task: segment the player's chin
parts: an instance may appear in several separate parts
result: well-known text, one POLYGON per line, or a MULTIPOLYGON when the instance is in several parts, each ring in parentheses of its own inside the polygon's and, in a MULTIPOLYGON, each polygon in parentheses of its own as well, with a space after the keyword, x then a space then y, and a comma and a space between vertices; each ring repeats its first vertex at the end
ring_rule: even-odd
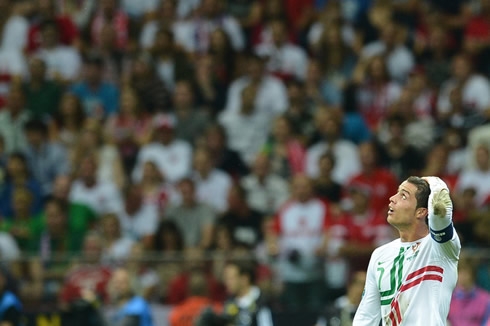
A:
POLYGON ((393 225, 395 222, 394 216, 392 214, 388 213, 387 216, 387 221, 388 223, 393 225))

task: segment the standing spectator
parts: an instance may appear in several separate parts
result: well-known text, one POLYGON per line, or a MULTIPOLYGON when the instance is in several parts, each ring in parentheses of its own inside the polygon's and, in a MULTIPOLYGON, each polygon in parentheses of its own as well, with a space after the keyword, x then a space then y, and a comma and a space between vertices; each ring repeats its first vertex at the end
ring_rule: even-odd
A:
POLYGON ((252 173, 242 178, 240 182, 247 194, 247 201, 251 208, 263 214, 270 215, 274 214, 279 208, 289 197, 289 186, 286 180, 279 176, 271 172, 270 161, 267 155, 259 154, 255 159, 252 168, 252 173))
POLYGON ((357 147, 351 142, 347 140, 341 139, 341 129, 342 127, 339 115, 333 110, 325 108, 319 108, 316 113, 315 118, 315 123, 322 139, 308 148, 306 156, 306 171, 309 176, 314 177, 318 176, 318 169, 319 157, 327 151, 333 152, 336 162, 332 175, 333 180, 341 184, 343 184, 360 171, 360 165, 357 147))
POLYGON ((26 150, 27 142, 24 130, 24 127, 30 116, 29 112, 25 109, 25 101, 24 94, 20 86, 12 86, 9 92, 7 107, 0 112, 0 134, 3 139, 5 152, 9 153, 26 150))
POLYGON ((211 154, 206 148, 198 148, 194 153, 194 168, 193 179, 196 185, 196 191, 198 200, 209 205, 219 213, 223 213, 227 208, 227 196, 232 184, 232 180, 226 173, 215 168, 212 161, 211 154))
POLYGON ((54 81, 51 81, 46 78, 46 65, 44 61, 35 57, 30 60, 29 68, 30 74, 30 80, 24 84, 24 88, 26 99, 26 106, 33 117, 40 119, 45 119, 49 117, 53 117, 57 110, 62 92, 60 85, 54 81))
POLYGON ((123 208, 123 204, 120 193, 115 184, 98 180, 96 175, 97 167, 97 160, 93 154, 85 157, 81 160, 78 173, 78 177, 71 186, 69 198, 71 202, 88 205, 96 214, 99 214, 121 212, 123 208))
POLYGON ((157 165, 162 177, 170 182, 174 182, 179 180, 190 172, 192 163, 192 147, 186 142, 175 138, 175 119, 171 116, 160 114, 155 116, 153 120, 154 134, 153 142, 143 146, 139 152, 136 165, 132 173, 133 180, 137 181, 141 180, 143 171, 143 166, 146 161, 152 161, 157 165))
POLYGON ((99 2, 99 7, 91 23, 90 30, 92 45, 100 45, 102 40, 102 32, 105 25, 112 25, 116 33, 116 43, 118 48, 125 49, 127 45, 129 36, 129 19, 126 14, 119 7, 119 0, 104 0, 99 2))
POLYGON ((119 90, 113 85, 103 81, 102 76, 103 62, 101 57, 94 55, 92 55, 86 58, 84 69, 85 75, 85 80, 81 82, 74 84, 71 89, 74 94, 80 99, 86 115, 101 120, 112 115, 117 113, 119 110, 119 90))
POLYGON ((48 140, 48 130, 46 125, 40 120, 30 120, 25 126, 25 131, 28 141, 28 145, 25 151, 25 155, 27 159, 32 175, 41 185, 43 190, 43 194, 47 195, 51 194, 54 180, 58 175, 70 173, 69 160, 65 149, 62 145, 48 140))
POLYGON ((270 27, 272 34, 272 43, 268 44, 261 44, 257 46, 255 50, 258 55, 262 57, 268 58, 267 65, 266 64, 268 71, 282 78, 295 78, 300 80, 304 80, 306 76, 308 57, 305 51, 300 47, 287 41, 288 36, 284 21, 277 20, 270 23, 270 27))
POLYGON ((380 166, 378 162, 378 153, 375 143, 371 142, 367 142, 359 145, 359 154, 362 171, 351 179, 350 178, 349 184, 364 185, 369 191, 371 196, 370 201, 370 207, 377 211, 386 211, 389 203, 389 198, 391 194, 396 193, 398 182, 395 176, 388 170, 380 166))
POLYGON ((269 254, 278 255, 278 262, 281 279, 284 283, 283 302, 294 309, 315 309, 320 308, 323 294, 322 279, 322 258, 325 253, 326 231, 329 223, 328 208, 324 202, 314 197, 312 181, 304 175, 296 175, 292 181, 293 195, 290 201, 284 204, 275 217, 273 229, 269 231, 269 254))
POLYGON ((34 55, 38 56, 46 63, 48 78, 57 80, 63 82, 70 82, 75 80, 78 78, 81 68, 81 58, 77 49, 72 46, 63 45, 59 41, 59 35, 60 31, 56 21, 49 20, 42 23, 41 28, 42 41, 39 48, 34 55))
POLYGON ((471 260, 467 259, 465 260, 461 260, 458 266, 458 281, 452 296, 448 319, 452 326, 470 326, 487 325, 489 320, 490 302, 490 294, 486 291, 478 287, 476 283, 476 271, 471 260))
POLYGON ((156 205, 143 202, 142 191, 141 187, 134 185, 128 185, 125 192, 124 207, 120 212, 115 211, 119 218, 123 234, 135 241, 139 241, 149 247, 157 230, 159 217, 158 214, 158 210, 156 205))
POLYGON ((174 222, 179 229, 183 237, 185 248, 200 248, 204 249, 208 248, 211 244, 216 216, 212 208, 206 204, 199 202, 196 196, 196 191, 194 182, 190 179, 184 179, 179 182, 179 189, 182 199, 182 203, 178 205, 173 205, 168 208, 165 214, 166 218, 174 222))

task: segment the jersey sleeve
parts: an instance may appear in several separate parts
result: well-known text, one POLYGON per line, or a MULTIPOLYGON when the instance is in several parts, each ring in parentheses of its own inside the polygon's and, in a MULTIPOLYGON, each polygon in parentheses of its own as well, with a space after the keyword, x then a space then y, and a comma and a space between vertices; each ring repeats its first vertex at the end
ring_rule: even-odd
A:
POLYGON ((356 312, 353 322, 353 326, 366 326, 379 325, 381 318, 381 303, 380 294, 378 288, 376 284, 376 274, 374 269, 376 250, 372 255, 368 267, 366 281, 362 298, 361 302, 356 312))
POLYGON ((458 259, 461 247, 458 235, 454 228, 452 220, 453 206, 448 187, 444 181, 437 177, 425 177, 424 179, 428 181, 431 191, 428 202, 428 218, 431 237, 434 242, 439 245, 434 246, 435 250, 441 255, 451 259, 458 259))

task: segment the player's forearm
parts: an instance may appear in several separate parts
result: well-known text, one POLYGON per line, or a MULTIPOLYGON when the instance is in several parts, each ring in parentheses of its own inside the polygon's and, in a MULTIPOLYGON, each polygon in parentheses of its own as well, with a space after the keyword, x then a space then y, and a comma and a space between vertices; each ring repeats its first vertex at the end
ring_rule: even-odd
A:
POLYGON ((453 205, 447 185, 440 178, 434 177, 426 177, 425 179, 428 181, 431 189, 431 195, 429 196, 428 209, 429 226, 431 231, 432 237, 438 242, 445 242, 451 239, 453 232, 452 219, 453 205))

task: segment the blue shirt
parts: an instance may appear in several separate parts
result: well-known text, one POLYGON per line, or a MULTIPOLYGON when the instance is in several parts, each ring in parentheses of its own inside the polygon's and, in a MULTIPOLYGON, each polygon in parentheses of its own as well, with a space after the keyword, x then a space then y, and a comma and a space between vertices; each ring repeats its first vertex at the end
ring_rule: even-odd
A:
POLYGON ((134 296, 130 301, 125 304, 116 314, 114 318, 114 321, 116 325, 121 322, 124 318, 134 316, 138 317, 139 321, 139 326, 153 326, 153 323, 151 313, 151 309, 149 305, 142 297, 138 296, 134 296))
POLYGON ((5 291, 0 299, 0 321, 3 318, 5 311, 12 307, 16 307, 16 309, 20 311, 22 310, 22 306, 18 298, 13 293, 9 291, 5 291))
POLYGON ((93 89, 85 82, 81 82, 72 86, 71 90, 80 100, 84 109, 86 114, 91 117, 101 118, 103 117, 98 116, 98 110, 100 106, 103 110, 104 117, 106 117, 119 111, 119 91, 117 87, 109 83, 102 82, 97 89, 93 89))

